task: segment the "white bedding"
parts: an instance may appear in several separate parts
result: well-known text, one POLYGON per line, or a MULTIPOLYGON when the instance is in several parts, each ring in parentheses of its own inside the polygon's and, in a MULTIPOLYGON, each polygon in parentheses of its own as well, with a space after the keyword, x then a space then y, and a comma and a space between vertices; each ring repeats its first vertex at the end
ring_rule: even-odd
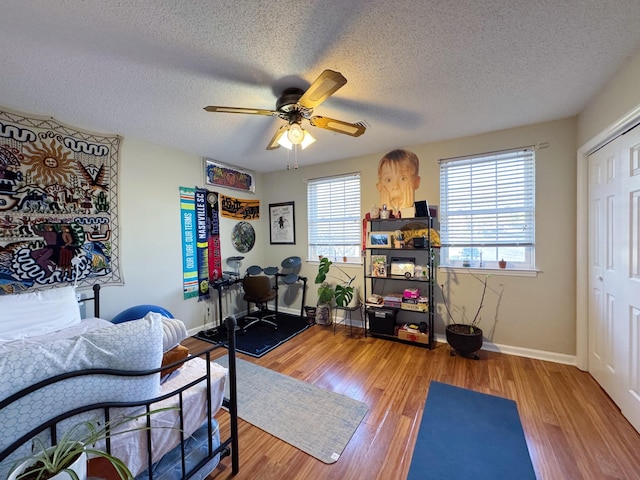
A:
MULTIPOLYGON (((112 454, 124 461, 135 476, 147 469, 147 433, 144 429, 115 436, 112 440, 112 454)), ((152 461, 156 462, 180 442, 179 410, 170 410, 151 415, 152 429, 152 444, 153 456, 152 461)), ((205 422, 207 415, 205 404, 206 382, 202 382, 183 393, 183 409, 185 438, 187 438, 205 422)), ((180 369, 170 375, 168 379, 162 386, 161 395, 168 393, 206 374, 206 361, 200 358, 195 358, 185 363, 180 369)), ((211 361, 211 383, 212 415, 218 412, 222 404, 228 369, 211 361)), ((157 402, 151 406, 151 410, 178 405, 177 397, 157 402)), ((143 417, 117 428, 121 430, 146 425, 146 418, 143 417)), ((111 414, 116 419, 117 414, 111 414)))
POLYGON ((106 328, 115 326, 110 322, 103 319, 93 317, 81 320, 81 322, 70 327, 66 328, 43 335, 22 338, 6 342, 0 342, 0 354, 16 349, 24 348, 30 346, 46 344, 55 341, 70 338, 101 328, 106 328))
POLYGON ((65 286, 47 290, 8 295, 0 295, 0 342, 10 341, 23 338, 46 334, 81 323, 80 309, 76 297, 76 290, 74 286, 65 286))

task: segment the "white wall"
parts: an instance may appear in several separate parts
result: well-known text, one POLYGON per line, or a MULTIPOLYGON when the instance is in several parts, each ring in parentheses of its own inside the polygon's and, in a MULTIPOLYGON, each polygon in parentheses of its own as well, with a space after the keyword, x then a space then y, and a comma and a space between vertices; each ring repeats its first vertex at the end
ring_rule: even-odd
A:
MULTIPOLYGON (((492 276, 489 283, 495 292, 488 296, 483 313, 482 326, 493 343, 571 355, 575 354, 575 141, 576 119, 566 119, 476 136, 410 147, 420 157, 422 182, 415 198, 428 200, 430 204, 439 204, 439 173, 437 159, 546 142, 550 146, 537 152, 537 263, 541 271, 537 277, 492 276)), ((183 320, 192 333, 218 322, 216 291, 210 303, 183 299, 179 187, 203 185, 202 159, 192 155, 125 137, 121 152, 119 194, 120 244, 120 263, 125 285, 103 287, 102 315, 109 319, 124 309, 137 304, 159 304, 183 320)), ((241 267, 243 273, 249 265, 278 266, 284 258, 296 255, 304 260, 300 273, 308 278, 306 305, 315 305, 317 297, 314 281, 318 262, 307 262, 306 199, 306 179, 356 171, 361 171, 363 189, 361 210, 363 214, 379 199, 375 188, 377 163, 383 153, 320 165, 256 176, 256 194, 234 190, 209 188, 237 198, 261 198, 261 219, 252 222, 256 232, 256 246, 246 254, 241 267), (268 204, 295 200, 296 245, 269 245, 268 204)), ((475 310, 479 297, 479 284, 467 274, 456 274, 451 280, 451 302, 458 309, 475 310)), ((302 305, 300 284, 280 290, 280 308, 297 312, 302 305)), ((239 253, 232 247, 230 233, 237 220, 221 218, 222 255, 224 260, 239 253)), ((246 305, 235 296, 240 290, 234 287, 225 297, 223 315, 241 312, 246 305)), ((356 285, 363 286, 362 266, 345 267, 357 277, 356 285)), ((446 271, 438 271, 438 284, 447 283, 449 277, 446 271)), ((444 323, 438 315, 436 333, 444 333, 444 323)), ((299 164, 305 165, 303 154, 299 164)))
MULTIPOLYGON (((204 182, 203 159, 199 157, 130 138, 125 138, 121 148, 119 179, 120 265, 125 284, 121 286, 105 286, 102 290, 101 316, 109 319, 128 307, 141 304, 158 304, 170 310, 176 318, 182 319, 189 330, 200 329, 208 322, 217 321, 217 292, 213 292, 213 302, 199 302, 195 299, 184 300, 182 286, 182 256, 179 193, 179 186, 191 187, 202 186, 204 182)), ((243 268, 254 263, 261 264, 264 252, 264 234, 266 230, 265 209, 260 220, 252 222, 258 239, 254 248, 244 255, 243 268)), ((223 259, 239 254, 231 244, 231 230, 237 221, 221 217, 221 247, 223 259)), ((235 190, 207 187, 212 190, 239 198, 257 198, 253 193, 235 190)), ((261 191, 261 177, 256 175, 257 192, 261 191)), ((223 262, 225 271, 233 268, 223 262)), ((225 310, 224 315, 232 312, 225 310)))
POLYGON ((589 249, 588 234, 588 154, 596 148, 611 140, 636 124, 640 118, 640 57, 639 49, 609 81, 580 114, 578 118, 578 147, 577 183, 578 187, 577 212, 577 239, 576 250, 578 259, 577 264, 577 285, 576 289, 577 303, 576 311, 577 319, 577 366, 588 371, 588 317, 589 305, 588 254, 589 249))
POLYGON ((620 119, 640 104, 640 49, 627 60, 623 66, 602 89, 598 95, 591 100, 587 106, 578 116, 577 146, 582 146, 606 128, 620 119))
MULTIPOLYGON (((481 326, 491 341, 498 344, 570 355, 575 355, 575 224, 576 190, 575 180, 576 120, 571 118, 562 120, 516 128, 481 135, 410 147, 419 156, 421 183, 415 199, 427 199, 430 204, 439 204, 439 159, 548 142, 549 147, 538 150, 536 157, 536 262, 540 271, 537 277, 491 276, 490 283, 492 290, 486 299, 481 326)), ((307 260, 306 201, 306 179, 359 171, 362 183, 362 215, 374 204, 379 204, 378 192, 375 188, 378 161, 383 154, 348 159, 304 168, 304 151, 299 159, 300 169, 296 170, 265 174, 263 180, 264 197, 270 202, 296 201, 296 246, 272 247, 265 251, 266 263, 275 263, 292 254, 307 260)), ((449 275, 441 269, 438 273, 438 284, 449 283, 451 287, 451 303, 458 310, 476 311, 480 295, 480 284, 468 274, 449 275)), ((313 282, 317 269, 317 261, 303 262, 302 273, 310 278, 306 305, 314 305, 317 299, 316 287, 313 282)), ((440 305, 435 333, 444 333, 443 313, 440 305)), ((357 275, 356 285, 362 285, 362 266, 355 266, 348 270, 357 275)), ((364 137, 353 141, 367 141, 364 137)))
MULTIPOLYGON (((575 354, 575 139, 576 119, 567 119, 448 141, 410 147, 420 157, 422 182, 415 198, 426 199, 432 204, 439 204, 439 173, 437 159, 546 142, 550 146, 537 152, 537 263, 541 271, 537 277, 493 276, 489 283, 497 293, 488 296, 481 325, 494 343, 571 355, 575 354)), ((120 244, 120 263, 125 285, 103 287, 102 315, 109 319, 124 309, 137 304, 159 304, 184 321, 191 333, 218 322, 216 291, 210 303, 183 299, 179 187, 203 185, 202 158, 129 138, 124 138, 121 152, 119 194, 120 244)), ((212 189, 240 198, 261 198, 261 219, 253 222, 257 239, 255 248, 246 254, 241 267, 243 273, 249 265, 278 266, 284 258, 296 255, 304 260, 300 273, 308 278, 306 305, 315 305, 317 297, 314 281, 318 262, 307 262, 306 199, 306 179, 356 171, 361 171, 363 191, 361 210, 365 212, 379 199, 375 186, 377 165, 381 154, 256 176, 256 194, 227 189, 212 189), (269 245, 268 204, 295 200, 296 245, 269 245)), ((451 301, 457 309, 475 310, 479 297, 479 284, 467 274, 456 274, 451 280, 451 301)), ((300 284, 280 290, 280 305, 283 310, 298 311, 302 305, 300 284)), ((239 253, 231 246, 230 232, 237 221, 221 218, 222 255, 224 260, 239 253)), ((232 288, 230 296, 226 294, 223 315, 241 312, 246 304, 235 297, 239 290, 232 288)), ((356 285, 362 286, 362 267, 358 265, 345 268, 357 277, 356 285)), ((438 283, 448 283, 448 272, 439 271, 438 283)), ((436 333, 444 333, 444 324, 439 314, 436 333)), ((304 165, 304 154, 299 162, 304 165)))
MULTIPOLYGON (((417 152, 421 162, 421 185, 415 198, 428 200, 430 204, 439 204, 439 182, 438 159, 547 142, 550 147, 538 150, 536 167, 537 193, 537 231, 536 262, 541 272, 534 278, 495 275, 489 279, 492 289, 485 303, 481 325, 494 343, 575 356, 576 240, 576 149, 640 104, 640 50, 623 67, 578 117, 430 144, 404 147, 417 152)), ((120 259, 125 286, 103 288, 103 316, 110 318, 129 306, 144 303, 156 303, 168 308, 193 331, 218 321, 216 292, 212 302, 199 302, 195 299, 183 300, 178 186, 203 185, 202 158, 128 138, 122 144, 120 172, 120 259)), ((256 176, 257 194, 226 189, 215 189, 231 196, 261 199, 261 219, 253 222, 257 237, 256 247, 243 256, 242 271, 251 265, 278 266, 284 258, 295 255, 307 260, 306 201, 306 179, 357 171, 361 171, 363 190, 361 210, 364 214, 379 199, 375 188, 377 164, 381 154, 348 159, 304 168, 304 151, 300 159, 301 169, 256 176), (296 245, 269 245, 268 204, 295 200, 296 245)), ((451 284, 451 302, 455 308, 475 312, 481 285, 467 274, 450 275, 441 269, 437 282, 451 284)), ((314 305, 317 298, 314 282, 318 262, 303 262, 300 273, 308 278, 306 305, 314 305)), ((295 310, 301 307, 300 284, 281 289, 281 308, 295 310)), ((238 254, 231 245, 230 236, 235 220, 221 219, 222 259, 238 254)), ((225 297, 224 315, 245 309, 244 303, 231 295, 225 297)), ((345 267, 358 277, 355 285, 362 286, 361 266, 345 267)), ((442 307, 438 309, 437 333, 443 333, 442 307)), ((367 141, 364 137, 353 141, 367 141)))

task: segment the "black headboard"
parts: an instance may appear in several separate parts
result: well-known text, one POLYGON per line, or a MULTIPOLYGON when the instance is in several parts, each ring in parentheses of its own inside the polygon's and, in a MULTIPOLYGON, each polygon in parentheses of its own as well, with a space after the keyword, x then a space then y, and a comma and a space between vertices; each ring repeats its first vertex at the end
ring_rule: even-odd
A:
POLYGON ((101 288, 99 284, 94 284, 92 288, 93 292, 93 297, 87 297, 79 298, 78 301, 81 304, 86 301, 94 301, 94 317, 99 318, 100 316, 100 288, 101 288))

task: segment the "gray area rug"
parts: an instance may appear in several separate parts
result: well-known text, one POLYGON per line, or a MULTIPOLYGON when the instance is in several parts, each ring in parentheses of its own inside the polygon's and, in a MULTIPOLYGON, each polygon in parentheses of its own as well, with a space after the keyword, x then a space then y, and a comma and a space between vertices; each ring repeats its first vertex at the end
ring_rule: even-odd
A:
MULTIPOLYGON (((237 359, 238 416, 242 419, 314 457, 327 464, 336 463, 369 408, 365 403, 315 386, 243 360, 237 359)), ((228 368, 227 356, 215 360, 220 364, 228 368)), ((225 395, 229 395, 228 386, 225 395)))

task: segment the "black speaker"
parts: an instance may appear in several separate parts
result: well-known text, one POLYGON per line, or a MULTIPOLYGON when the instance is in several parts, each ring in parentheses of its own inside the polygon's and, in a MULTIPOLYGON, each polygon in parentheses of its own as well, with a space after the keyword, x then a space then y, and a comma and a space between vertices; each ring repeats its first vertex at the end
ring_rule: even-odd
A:
POLYGON ((427 239, 424 237, 415 237, 413 240, 413 244, 414 248, 420 249, 428 247, 427 246, 427 239))

